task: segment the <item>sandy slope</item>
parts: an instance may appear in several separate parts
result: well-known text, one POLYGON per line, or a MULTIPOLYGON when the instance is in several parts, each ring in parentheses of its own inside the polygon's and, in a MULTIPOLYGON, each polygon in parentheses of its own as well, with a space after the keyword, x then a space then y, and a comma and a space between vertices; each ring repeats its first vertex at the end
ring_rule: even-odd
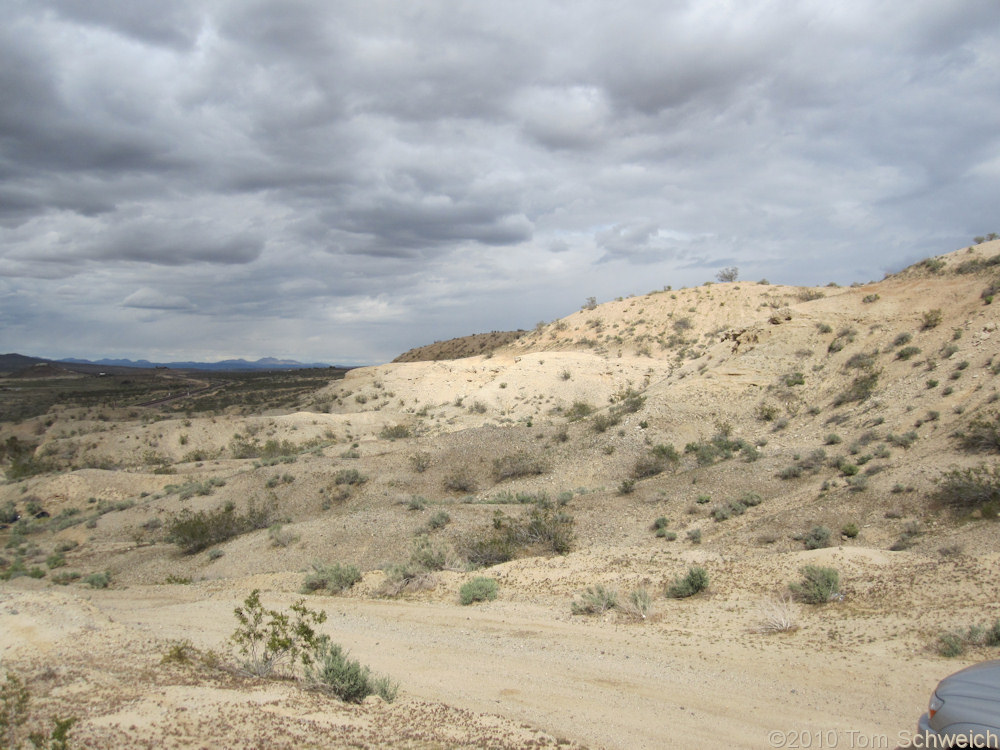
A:
POLYGON ((996 465, 996 456, 960 452, 953 434, 997 410, 1000 379, 995 357, 1000 308, 979 298, 988 276, 950 273, 947 268, 1000 252, 995 242, 946 256, 944 273, 917 267, 874 285, 814 290, 742 282, 663 292, 611 302, 541 327, 491 354, 459 360, 397 364, 354 370, 286 413, 149 418, 68 408, 8 430, 41 441, 37 454, 97 467, 48 473, 0 486, 0 503, 40 502, 51 515, 122 504, 88 523, 31 535, 20 549, 38 566, 59 545, 79 544, 65 553, 68 570, 110 570, 114 586, 105 591, 20 577, 0 585, 0 661, 29 679, 39 716, 76 714, 75 747, 524 747, 576 743, 592 747, 766 748, 775 730, 792 746, 836 738, 840 747, 894 747, 911 731, 937 679, 969 663, 997 654, 975 646, 961 659, 945 660, 931 648, 941 631, 991 623, 1000 617, 1000 557, 994 524, 976 515, 957 520, 931 503, 935 482, 948 466, 996 465), (344 597, 309 597, 309 605, 329 613, 326 631, 363 662, 400 680, 400 701, 346 706, 287 681, 256 681, 202 665, 161 664, 161 657, 180 639, 221 652, 235 625, 231 610, 255 587, 273 607, 294 602, 308 566, 315 560, 351 562, 365 570, 365 579, 344 597), (461 608, 456 593, 468 576, 458 558, 464 541, 490 527, 495 512, 523 513, 513 494, 569 495, 565 510, 575 518, 576 547, 568 556, 533 556, 490 568, 502 592, 496 602, 461 608), (219 544, 223 556, 181 555, 163 531, 179 513, 270 502, 292 540, 276 545, 264 529, 219 544), (784 590, 806 564, 830 565, 841 571, 843 600, 818 607, 795 605, 796 632, 760 633, 760 603, 784 590), (753 462, 739 456, 703 467, 687 454, 674 469, 637 481, 629 495, 617 490, 654 444, 705 441, 723 429, 758 446, 753 462), (378 594, 388 565, 405 561, 432 513, 443 510, 452 520, 430 536, 450 557, 433 588, 392 600, 378 594), (626 593, 642 585, 655 596, 653 615, 638 623, 614 612, 592 617, 571 615, 570 602, 597 583, 626 593), (605 416, 628 388, 643 394, 642 407, 605 431, 565 416, 576 401, 605 416), (274 464, 232 457, 233 436, 293 443, 294 462, 274 464), (694 564, 711 576, 709 591, 685 601, 666 599, 663 588, 694 564), (519 451, 545 459, 542 474, 497 480, 493 461, 519 451), (859 357, 881 374, 870 398, 834 405, 857 376, 859 357), (710 509, 745 492, 759 493, 762 503, 727 521, 712 521, 710 509), (783 481, 781 471, 818 448, 828 455, 816 472, 783 481), (818 524, 833 530, 833 547, 805 552, 800 536, 818 524), (663 515, 679 538, 671 543, 654 537, 649 524, 663 515), (474 489, 451 492, 445 480, 459 468, 467 472, 474 489), (368 478, 358 487, 337 485, 338 472, 355 469, 368 478), (217 485, 185 498, 177 487, 212 479, 217 485), (853 487, 837 460, 853 464, 866 484, 853 487), (903 552, 888 549, 910 531, 912 546, 903 552), (924 327, 925 314, 942 309, 941 323, 924 327), (850 522, 859 526, 856 539, 835 533, 850 522), (389 439, 383 430, 402 426, 411 436, 389 439), (901 336, 920 352, 900 358, 901 336), (175 473, 154 473, 161 460, 175 473))

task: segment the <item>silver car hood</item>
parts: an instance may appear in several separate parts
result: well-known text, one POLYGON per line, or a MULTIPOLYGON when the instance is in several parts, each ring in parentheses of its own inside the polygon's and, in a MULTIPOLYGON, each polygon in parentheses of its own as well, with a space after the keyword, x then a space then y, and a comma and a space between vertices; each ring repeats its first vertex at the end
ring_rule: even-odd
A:
POLYGON ((1000 660, 993 660, 974 665, 949 676, 941 681, 936 690, 937 695, 944 700, 955 697, 964 697, 1000 702, 1000 660))

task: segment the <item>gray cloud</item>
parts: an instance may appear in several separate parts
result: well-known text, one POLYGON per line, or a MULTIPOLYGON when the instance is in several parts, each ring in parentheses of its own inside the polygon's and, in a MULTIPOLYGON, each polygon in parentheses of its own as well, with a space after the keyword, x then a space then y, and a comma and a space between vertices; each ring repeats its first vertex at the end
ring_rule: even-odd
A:
POLYGON ((331 3, 318 0, 215 0, 154 4, 145 0, 11 0, 0 35, 0 308, 6 348, 41 354, 187 356, 202 352, 356 361, 390 358, 402 348, 478 328, 526 327, 568 312, 593 293, 603 298, 672 284, 701 283, 722 265, 740 265, 745 274, 804 284, 877 278, 890 266, 956 247, 989 230, 1000 194, 1000 5, 969 0, 880 3, 763 2, 603 3, 331 3))

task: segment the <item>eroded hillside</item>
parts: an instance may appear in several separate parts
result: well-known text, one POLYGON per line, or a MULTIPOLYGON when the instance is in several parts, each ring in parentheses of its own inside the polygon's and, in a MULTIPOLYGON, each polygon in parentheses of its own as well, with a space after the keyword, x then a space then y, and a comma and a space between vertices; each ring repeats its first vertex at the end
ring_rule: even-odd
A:
MULTIPOLYGON (((958 667, 937 654, 940 634, 993 623, 1000 594, 995 518, 1000 502, 998 308, 991 303, 1000 275, 1000 243, 995 240, 924 262, 879 282, 848 288, 738 282, 662 291, 590 306, 475 357, 362 367, 279 406, 262 401, 217 408, 180 399, 162 407, 59 404, 41 415, 3 426, 7 482, 0 489, 7 524, 0 606, 3 664, 24 670, 42 708, 82 716, 74 735, 94 742, 176 734, 177 747, 205 734, 233 747, 279 733, 327 732, 325 747, 350 742, 331 726, 367 728, 361 744, 511 746, 572 740, 595 747, 658 747, 665 732, 682 733, 694 747, 764 747, 770 729, 836 728, 894 737, 912 727, 935 680, 958 667), (308 603, 329 613, 330 636, 401 683, 401 699, 355 709, 281 683, 260 682, 209 667, 158 666, 159 657, 179 640, 222 652, 233 626, 232 609, 255 587, 276 603, 292 603, 313 565, 357 565, 361 579, 336 596, 307 595, 308 603), (786 596, 806 565, 834 568, 841 580, 826 605, 793 601, 786 596), (498 581, 497 599, 463 608, 459 590, 477 575, 498 581), (691 598, 668 595, 692 567, 705 571, 708 587, 691 598), (81 631, 100 633, 99 657, 89 661, 70 646, 81 631), (191 720, 190 708, 225 705, 226 727, 191 720), (133 674, 126 700, 84 687, 115 683, 123 668, 133 674), (248 699, 267 707, 241 735, 248 699), (788 628, 769 627, 766 608, 780 607, 788 628), (107 590, 83 583, 93 573, 107 573, 107 590)), ((957 637, 970 662, 996 652, 984 639, 957 637)))

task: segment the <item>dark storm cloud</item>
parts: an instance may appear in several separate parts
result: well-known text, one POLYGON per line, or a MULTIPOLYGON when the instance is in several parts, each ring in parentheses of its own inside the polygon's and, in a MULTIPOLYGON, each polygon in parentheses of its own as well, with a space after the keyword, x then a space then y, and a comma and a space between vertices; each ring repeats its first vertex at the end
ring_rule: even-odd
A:
POLYGON ((570 311, 588 294, 615 296, 650 283, 699 283, 725 264, 777 280, 806 283, 880 274, 888 265, 953 248, 988 230, 1000 195, 1000 4, 972 0, 831 3, 784 0, 597 3, 332 2, 325 0, 204 0, 163 4, 140 0, 8 0, 0 42, 0 307, 11 350, 44 339, 62 354, 88 354, 72 346, 99 344, 103 326, 116 327, 115 353, 145 355, 151 346, 180 355, 218 340, 240 343, 231 354, 333 358, 353 340, 357 358, 391 357, 400 345, 426 343, 456 319, 494 329, 523 326, 570 311))

